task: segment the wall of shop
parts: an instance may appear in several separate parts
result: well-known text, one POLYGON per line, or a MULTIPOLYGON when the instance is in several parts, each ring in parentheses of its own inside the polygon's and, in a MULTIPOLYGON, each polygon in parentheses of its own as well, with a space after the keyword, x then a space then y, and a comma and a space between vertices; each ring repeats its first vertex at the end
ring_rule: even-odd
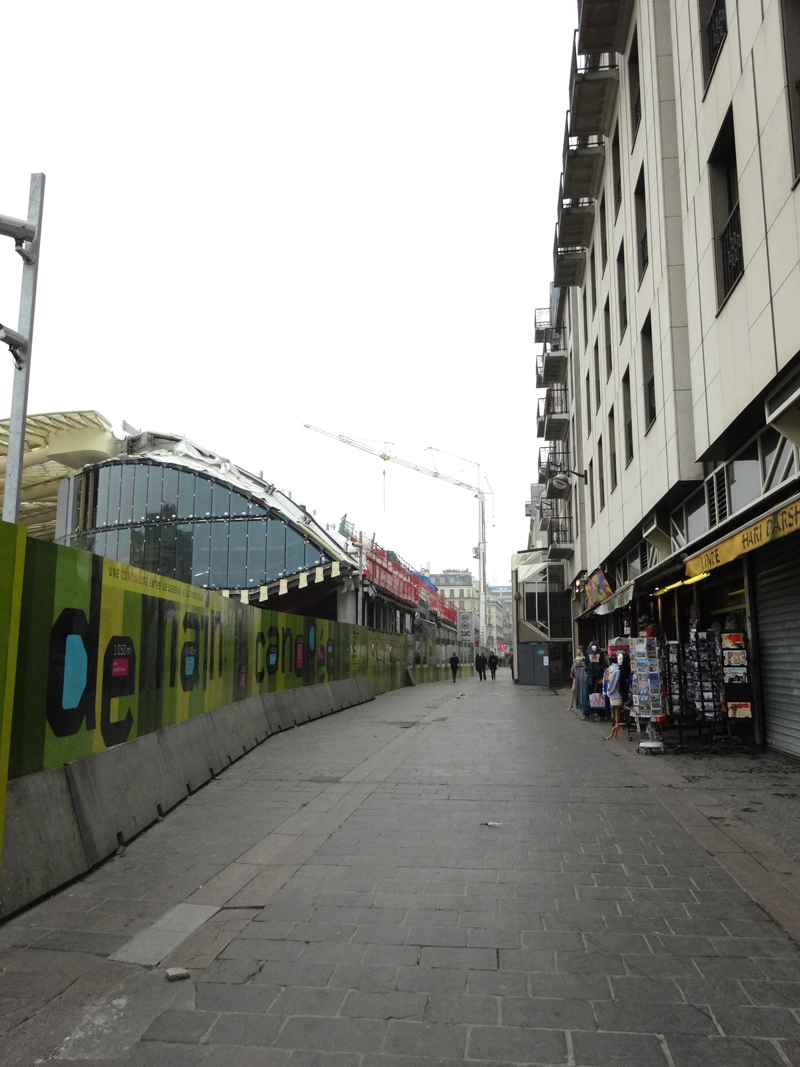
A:
MULTIPOLYGON (((457 651, 469 674, 469 650, 443 638, 374 632, 359 626, 261 610, 208 591, 75 549, 26 538, 23 529, 0 523, 0 796, 5 797, 7 778, 13 784, 15 848, 30 835, 30 847, 45 849, 41 827, 56 809, 68 820, 81 768, 106 768, 91 807, 101 810, 123 802, 128 813, 103 845, 95 847, 94 814, 79 828, 78 857, 68 858, 26 889, 14 889, 14 901, 59 884, 60 871, 77 873, 113 850, 118 833, 127 836, 148 824, 141 811, 130 815, 131 797, 122 797, 116 782, 124 779, 155 818, 207 778, 211 768, 236 757, 266 735, 409 683, 409 667, 416 683, 446 679, 451 651, 457 651), (179 764, 184 741, 187 755, 200 760, 193 780, 179 764), (177 789, 155 795, 173 777, 177 789)), ((51 844, 63 847, 73 833, 67 826, 51 844)), ((0 891, 0 913, 8 912, 7 894, 0 891)))

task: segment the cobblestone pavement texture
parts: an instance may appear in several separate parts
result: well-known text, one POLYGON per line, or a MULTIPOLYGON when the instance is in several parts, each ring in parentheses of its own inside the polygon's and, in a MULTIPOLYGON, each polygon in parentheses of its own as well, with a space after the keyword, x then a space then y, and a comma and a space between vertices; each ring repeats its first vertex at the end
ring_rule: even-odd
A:
POLYGON ((526 1064, 589 1067, 800 1067, 800 949, 769 916, 771 887, 789 900, 788 929, 797 868, 722 808, 667 759, 645 758, 624 740, 601 744, 605 729, 567 715, 562 694, 513 686, 507 671, 494 683, 469 680, 408 688, 268 740, 90 875, 0 926, 0 1060, 4 1067, 65 1062, 86 1067, 273 1067, 437 1067, 526 1064), (152 953, 160 929, 171 932, 158 967, 131 963, 140 944, 152 953), (168 966, 186 966, 191 978, 168 983, 168 966), (188 936, 174 948, 175 928, 188 936))

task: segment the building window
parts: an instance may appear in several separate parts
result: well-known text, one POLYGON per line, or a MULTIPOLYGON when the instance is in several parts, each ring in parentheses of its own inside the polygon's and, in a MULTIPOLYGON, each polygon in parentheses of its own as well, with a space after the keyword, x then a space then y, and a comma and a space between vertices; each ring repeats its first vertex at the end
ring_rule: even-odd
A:
POLYGON ((606 373, 606 381, 608 381, 611 375, 613 367, 611 325, 610 308, 609 301, 606 300, 603 313, 604 319, 604 339, 605 351, 606 373))
POLYGON ((590 274, 591 294, 592 316, 593 318, 597 308, 597 292, 596 269, 596 258, 594 246, 593 245, 590 256, 590 274))
POLYGON ((630 368, 626 368, 622 381, 623 411, 625 443, 625 459, 626 467, 631 461, 634 453, 633 430, 631 403, 630 374, 630 368))
POLYGON ((592 459, 589 463, 588 478, 590 509, 590 521, 591 525, 594 525, 596 516, 595 515, 594 477, 594 464, 592 459))
POLYGON ((607 221, 607 219, 605 195, 600 202, 599 216, 600 220, 601 261, 601 272, 604 273, 608 259, 607 221))
POLYGON ((605 489, 604 470, 603 447, 602 436, 598 441, 597 451, 598 465, 598 480, 599 502, 599 507, 602 512, 605 505, 605 489))
POLYGON ((628 315, 625 270, 625 262, 624 241, 621 242, 619 252, 617 258, 617 279, 619 306, 620 343, 625 333, 628 322, 628 315))
POLYGON ((735 139, 732 110, 729 110, 709 160, 709 174, 715 242, 718 296, 719 305, 723 302, 743 273, 744 268, 735 139))
POLYGON ((632 145, 635 142, 641 120, 642 113, 639 64, 638 39, 638 32, 635 31, 633 37, 627 65, 628 73, 628 81, 631 116, 632 145))
POLYGON ((591 421, 592 417, 591 406, 591 391, 590 376, 588 372, 587 373, 585 381, 586 399, 586 421, 587 425, 586 429, 587 435, 591 433, 591 421))
POLYGON ((642 378, 644 385, 645 432, 647 432, 656 418, 657 413, 652 339, 651 318, 649 313, 640 335, 642 366, 642 378))
POLYGON ((644 170, 642 166, 636 185, 634 195, 634 201, 638 262, 640 283, 647 269, 649 261, 649 255, 644 170))
POLYGON ((609 467, 611 491, 613 493, 617 485, 616 433, 614 408, 612 404, 608 418, 608 434, 609 460, 609 467))
POLYGON ((725 0, 699 0, 698 10, 702 39, 703 62, 705 81, 707 85, 712 75, 727 34, 727 17, 725 0))
POLYGON ((464 599, 464 590, 463 588, 459 590, 459 599, 464 599))
POLYGON ((594 367, 595 395, 595 412, 599 411, 601 395, 600 394, 600 370, 599 347, 599 342, 595 340, 593 357, 594 367))
POLYGON ((793 149, 795 178, 800 174, 800 0, 782 0, 781 6, 782 12, 784 54, 789 97, 790 129, 793 149))
POLYGON ((584 347, 588 347, 589 337, 587 303, 587 295, 584 287, 582 301, 583 317, 584 347))
POLYGON ((614 195, 614 201, 615 219, 621 205, 622 195, 621 167, 619 137, 619 126, 617 125, 614 132, 612 142, 612 176, 614 195))

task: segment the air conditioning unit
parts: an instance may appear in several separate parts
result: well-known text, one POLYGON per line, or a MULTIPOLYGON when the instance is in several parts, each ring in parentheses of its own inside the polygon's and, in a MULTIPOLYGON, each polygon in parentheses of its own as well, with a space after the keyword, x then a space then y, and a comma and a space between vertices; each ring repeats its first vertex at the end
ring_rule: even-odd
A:
POLYGON ((642 537, 657 550, 660 559, 666 558, 671 554, 672 546, 667 516, 658 512, 654 511, 644 519, 642 526, 642 537))

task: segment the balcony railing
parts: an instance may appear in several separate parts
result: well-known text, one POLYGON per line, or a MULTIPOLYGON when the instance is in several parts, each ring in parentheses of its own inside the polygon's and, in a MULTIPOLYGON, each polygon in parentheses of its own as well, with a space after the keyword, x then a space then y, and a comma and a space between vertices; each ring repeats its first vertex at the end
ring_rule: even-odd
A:
POLYGON ((744 268, 740 212, 738 201, 730 215, 720 236, 720 244, 722 279, 722 300, 726 297, 737 280, 742 275, 744 268))
POLYGON ((708 72, 710 76, 727 34, 727 20, 725 0, 716 0, 711 12, 705 31, 708 54, 708 72))
POLYGON ((537 388, 544 388, 544 355, 540 355, 536 357, 536 384, 537 388))
POLYGON ((572 520, 571 516, 565 516, 556 516, 551 519, 548 532, 550 543, 558 545, 573 544, 572 520))
POLYGON ((547 477, 553 477, 559 474, 564 473, 570 469, 569 450, 562 447, 557 449, 551 447, 549 448, 540 449, 540 469, 544 469, 547 473, 547 477))
POLYGON ((569 408, 567 390, 565 386, 561 385, 555 385, 548 388, 545 400, 546 401, 545 412, 548 415, 561 414, 568 414, 569 408))

